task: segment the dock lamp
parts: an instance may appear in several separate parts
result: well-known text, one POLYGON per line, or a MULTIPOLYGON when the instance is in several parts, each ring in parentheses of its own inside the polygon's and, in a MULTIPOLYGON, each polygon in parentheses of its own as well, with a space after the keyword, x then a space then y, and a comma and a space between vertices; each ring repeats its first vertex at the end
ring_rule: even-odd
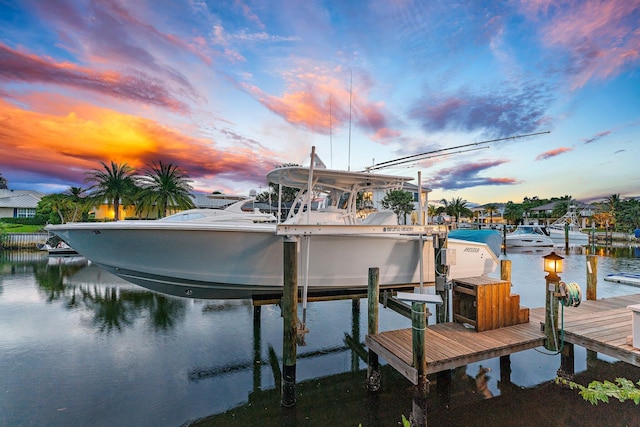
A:
POLYGON ((558 273, 562 273, 562 261, 564 258, 553 252, 543 257, 544 261, 544 271, 548 273, 546 277, 545 320, 544 332, 546 336, 545 345, 546 349, 552 351, 559 351, 558 332, 558 300, 560 280, 558 273))
POLYGON ((544 261, 544 271, 548 273, 547 277, 548 281, 553 280, 559 280, 560 278, 557 273, 562 273, 563 262, 562 261, 564 258, 558 255, 552 251, 551 253, 543 257, 544 261))

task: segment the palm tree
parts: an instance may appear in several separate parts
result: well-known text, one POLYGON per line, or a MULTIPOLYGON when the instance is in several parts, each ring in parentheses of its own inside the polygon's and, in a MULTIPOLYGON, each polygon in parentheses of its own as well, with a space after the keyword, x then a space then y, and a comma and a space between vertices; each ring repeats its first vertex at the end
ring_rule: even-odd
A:
POLYGON ((170 164, 164 164, 161 160, 158 164, 152 163, 151 169, 145 171, 145 176, 139 177, 137 180, 141 189, 138 195, 138 202, 137 209, 139 213, 146 209, 148 211, 156 206, 159 218, 166 216, 168 209, 189 209, 194 207, 193 201, 190 195, 193 190, 187 175, 176 165, 170 164))
POLYGON ((1 173, 0 174, 0 189, 8 189, 8 186, 6 178, 3 177, 1 173))
POLYGON ((490 214, 490 224, 493 224, 493 214, 498 212, 498 209, 496 205, 492 204, 491 204, 487 206, 486 205, 485 211, 490 214))
POLYGON ((67 190, 65 194, 69 199, 70 201, 75 207, 72 219, 71 221, 75 223, 78 211, 78 210, 84 200, 83 195, 86 190, 81 187, 70 186, 67 190))
POLYGON ((112 161, 110 167, 103 162, 100 162, 104 169, 96 169, 87 173, 88 175, 85 181, 95 183, 87 190, 94 190, 92 196, 99 204, 106 200, 109 206, 114 205, 114 219, 119 221, 119 211, 121 200, 131 196, 135 189, 135 184, 132 177, 134 170, 125 163, 118 164, 112 161))
POLYGON ((467 201, 463 199, 458 197, 449 201, 443 199, 440 201, 444 204, 446 213, 454 218, 454 222, 458 222, 459 218, 463 216, 471 216, 472 212, 466 205, 467 201))

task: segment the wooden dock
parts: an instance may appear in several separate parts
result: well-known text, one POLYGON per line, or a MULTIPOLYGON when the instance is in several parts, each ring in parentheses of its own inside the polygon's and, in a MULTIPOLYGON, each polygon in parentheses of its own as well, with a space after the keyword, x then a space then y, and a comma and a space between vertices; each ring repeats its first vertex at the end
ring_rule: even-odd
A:
MULTIPOLYGON (((427 362, 427 373, 433 373, 451 369, 491 358, 503 356, 544 345, 545 336, 540 327, 544 322, 545 308, 530 309, 530 322, 486 331, 478 332, 459 323, 445 323, 427 326, 425 337, 425 350, 427 362)), ((627 344, 627 337, 632 334, 632 313, 626 306, 640 303, 640 294, 610 298, 593 301, 583 301, 578 308, 564 307, 564 342, 581 346, 587 349, 613 357, 636 366, 640 366, 640 350, 627 344)), ((366 335, 366 344, 369 349, 384 359, 393 367, 414 384, 418 383, 417 370, 413 367, 412 342, 412 330, 409 328, 366 335)))

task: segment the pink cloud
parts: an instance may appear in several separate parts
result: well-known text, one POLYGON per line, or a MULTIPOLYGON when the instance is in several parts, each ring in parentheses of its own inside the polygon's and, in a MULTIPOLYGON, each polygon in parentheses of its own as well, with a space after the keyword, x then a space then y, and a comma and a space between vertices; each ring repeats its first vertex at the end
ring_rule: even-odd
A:
POLYGON ((549 46, 559 46, 569 50, 571 63, 569 71, 572 75, 572 89, 578 89, 593 79, 603 80, 621 73, 640 59, 640 32, 637 26, 637 13, 639 5, 638 0, 612 0, 560 1, 540 0, 524 2, 523 7, 528 16, 535 20, 544 16, 548 23, 541 28, 544 40, 549 46))
POLYGON ((401 132, 397 130, 386 128, 381 128, 376 131, 375 135, 371 137, 371 139, 382 144, 387 144, 395 141, 401 137, 401 132))
POLYGON ((561 147, 559 148, 547 151, 539 155, 535 158, 536 161, 549 159, 550 158, 569 152, 573 150, 573 148, 561 147))
POLYGON ((115 71, 97 71, 67 62, 57 62, 49 58, 43 58, 31 54, 20 52, 0 43, 0 80, 11 82, 44 83, 54 85, 62 85, 144 104, 150 104, 170 109, 176 112, 186 113, 189 109, 187 105, 173 96, 161 81, 141 73, 136 75, 130 74, 125 74, 115 71))

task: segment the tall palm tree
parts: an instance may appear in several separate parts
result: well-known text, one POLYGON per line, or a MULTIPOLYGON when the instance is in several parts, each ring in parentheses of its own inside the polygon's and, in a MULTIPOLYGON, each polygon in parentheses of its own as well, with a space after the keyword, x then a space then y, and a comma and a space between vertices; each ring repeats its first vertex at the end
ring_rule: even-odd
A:
POLYGON ((158 164, 152 163, 151 169, 145 171, 145 175, 136 179, 141 189, 138 195, 138 200, 137 209, 139 213, 145 209, 149 211, 155 206, 157 209, 159 219, 166 216, 168 208, 189 209, 194 207, 193 201, 190 196, 193 189, 188 178, 188 175, 177 166, 170 163, 165 165, 161 160, 158 164))
POLYGON ((93 190, 92 196, 100 203, 106 200, 110 207, 113 204, 115 213, 114 219, 119 221, 119 211, 121 200, 131 196, 135 189, 135 184, 133 180, 133 176, 134 170, 125 163, 119 164, 112 161, 110 166, 101 161, 102 169, 95 169, 87 173, 88 175, 85 181, 93 183, 88 190, 93 190))

